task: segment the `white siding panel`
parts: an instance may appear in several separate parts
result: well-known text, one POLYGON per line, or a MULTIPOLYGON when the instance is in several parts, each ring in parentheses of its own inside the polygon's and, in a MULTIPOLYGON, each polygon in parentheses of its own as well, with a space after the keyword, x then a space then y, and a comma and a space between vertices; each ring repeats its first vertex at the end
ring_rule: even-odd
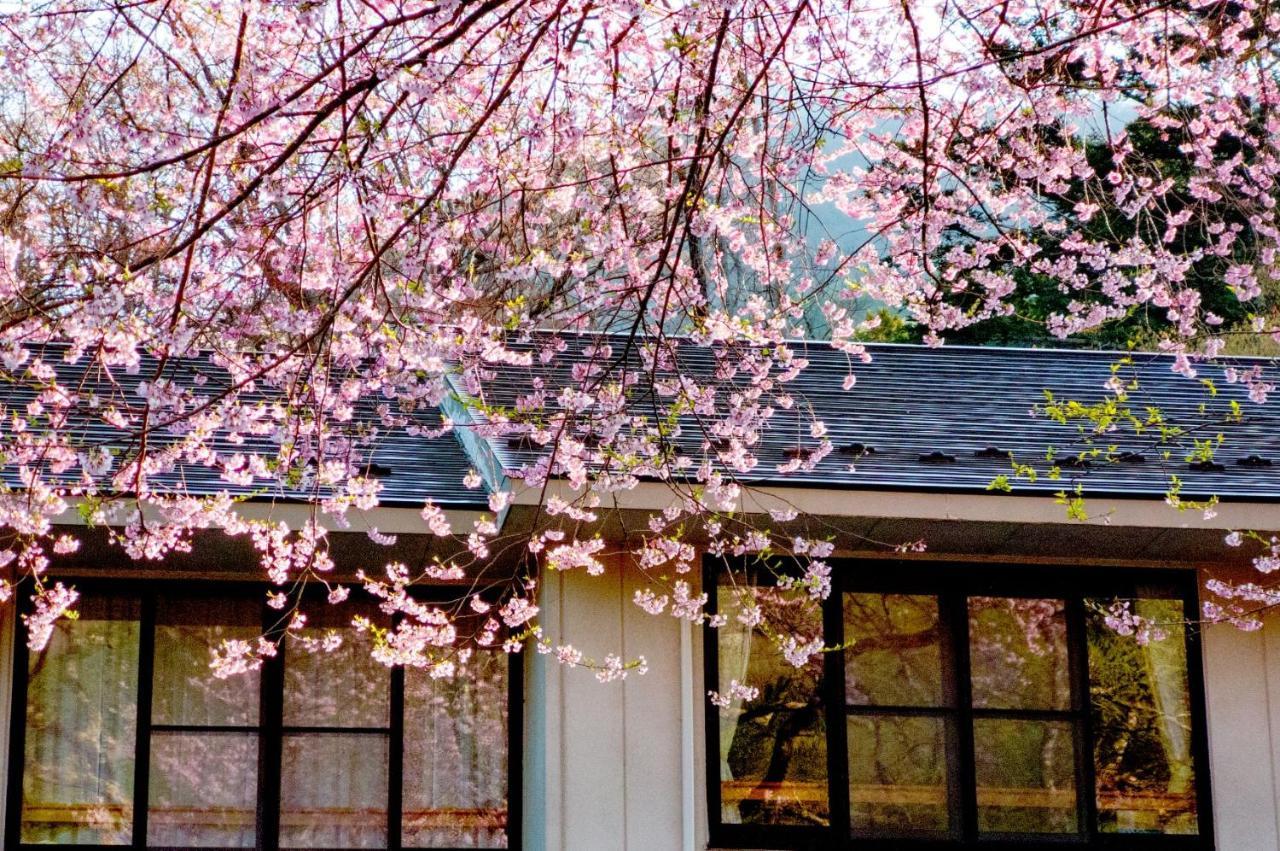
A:
POLYGON ((570 643, 597 661, 609 653, 647 657, 650 671, 642 677, 632 672, 625 681, 601 684, 590 670, 565 668, 549 658, 532 654, 527 661, 524 815, 525 847, 531 851, 691 851, 695 820, 686 814, 698 779, 690 767, 698 757, 685 754, 686 743, 701 743, 701 730, 684 717, 689 712, 691 684, 681 680, 692 669, 687 636, 682 659, 681 622, 667 616, 649 616, 630 602, 640 580, 622 559, 610 560, 605 576, 590 577, 579 571, 544 574, 542 584, 543 625, 554 644, 570 643))
POLYGON ((1276 851, 1280 848, 1275 781, 1276 733, 1280 731, 1280 703, 1280 672, 1275 666, 1280 663, 1280 622, 1272 621, 1263 632, 1246 633, 1222 624, 1206 628, 1203 641, 1211 779, 1217 848, 1222 850, 1276 851))
MULTIPOLYGON (((535 653, 524 653, 524 719, 523 752, 517 756, 522 760, 522 829, 524 846, 530 850, 561 848, 562 828, 561 737, 560 710, 561 703, 560 680, 555 662, 535 653)), ((540 600, 543 625, 558 627, 561 609, 559 579, 546 578, 542 584, 540 600)))
POLYGON ((650 670, 642 677, 629 677, 624 686, 625 709, 627 849, 680 849, 683 830, 681 653, 680 622, 668 615, 653 616, 631 603, 635 591, 648 585, 638 571, 632 570, 625 573, 621 600, 626 652, 629 657, 645 654, 650 670))
MULTIPOLYGON (((1266 620, 1266 626, 1262 632, 1264 644, 1263 669, 1254 675, 1266 680, 1267 702, 1269 717, 1269 733, 1272 792, 1270 799, 1274 831, 1271 835, 1274 848, 1280 848, 1280 616, 1273 615, 1266 620)), ((1259 815, 1265 817, 1266 811, 1262 810, 1259 815)))
MULTIPOLYGON (((627 759, 624 692, 622 683, 600 684, 589 670, 560 668, 562 707, 563 850, 570 851, 574 849, 625 850, 627 833, 626 766, 627 759)), ((561 637, 551 636, 554 642, 569 642, 597 660, 620 649, 623 642, 622 619, 619 602, 622 576, 614 569, 606 576, 590 577, 577 570, 562 574, 564 615, 561 637)))

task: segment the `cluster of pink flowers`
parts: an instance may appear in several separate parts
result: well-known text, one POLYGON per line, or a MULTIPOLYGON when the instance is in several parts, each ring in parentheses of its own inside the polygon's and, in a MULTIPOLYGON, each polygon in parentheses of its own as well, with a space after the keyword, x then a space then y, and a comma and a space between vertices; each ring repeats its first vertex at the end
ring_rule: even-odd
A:
POLYGON ((760 692, 758 687, 744 684, 735 679, 730 681, 729 689, 723 693, 713 690, 708 691, 709 700, 712 705, 722 709, 728 708, 734 701, 749 702, 758 698, 760 692))
MULTIPOLYGON (((595 524, 628 490, 665 486, 672 500, 626 543, 648 587, 634 598, 642 609, 711 625, 769 618, 758 606, 707 617, 707 600, 689 580, 700 540, 711 555, 800 558, 804 572, 779 588, 812 606, 829 595, 831 542, 794 535, 795 507, 755 510, 744 475, 800 476, 832 461, 831 430, 794 387, 812 368, 796 339, 821 326, 848 362, 828 378, 832 394, 854 390, 875 303, 919 324, 932 345, 956 330, 1012 313, 1021 278, 1030 273, 1062 296, 1044 327, 1065 338, 1144 309, 1162 318, 1174 369, 1189 378, 1236 333, 1280 338, 1280 325, 1258 310, 1265 282, 1280 277, 1280 84, 1271 61, 1280 40, 1280 15, 1261 2, 1079 6, 1066 0, 944 5, 801 2, 645 4, 534 0, 498 10, 446 2, 408 12, 384 3, 151 4, 54 2, 0 11, 0 202, 0 377, 27 392, 2 418, 0 455, 21 486, 0 495, 4 593, 26 582, 36 597, 28 641, 42 647, 76 593, 39 577, 74 545, 53 523, 75 510, 138 560, 190 551, 198 529, 248 536, 282 611, 298 604, 297 588, 318 581, 341 604, 326 529, 364 528, 373 547, 394 547, 398 537, 352 520, 385 500, 369 459, 387 434, 483 441, 507 468, 457 471, 466 488, 486 489, 489 512, 460 530, 430 501, 420 517, 449 557, 360 584, 403 623, 382 644, 385 660, 453 672, 463 617, 488 616, 475 640, 514 649, 531 641, 568 665, 587 661, 538 632, 538 587, 519 572, 474 593, 486 564, 513 551, 554 569, 606 572, 595 524), (1227 328, 1196 287, 1196 268, 1210 261, 1250 321, 1227 328), (313 516, 299 523, 246 519, 239 499, 284 494, 307 501, 313 516), (1173 181, 1128 132, 1136 120, 1185 157, 1187 175, 1173 181), (864 227, 861 241, 815 232, 800 208, 819 205, 864 227), (504 513, 535 501, 542 509, 519 548, 501 539, 504 513), (410 591, 415 583, 460 583, 453 607, 421 608, 410 591), (786 435, 786 460, 760 463, 769 435, 786 435), (577 346, 575 333, 620 332, 577 346), (679 369, 685 357, 708 365, 695 375, 679 369)), ((219 673, 259 664, 271 641, 225 646, 219 673)), ((1228 375, 1259 405, 1274 396, 1275 379, 1249 368, 1228 375)), ((794 630, 779 641, 792 664, 805 665, 822 647, 794 630)), ((1127 609, 1110 612, 1112 626, 1149 640, 1156 631, 1127 609)), ((611 655, 597 669, 605 680, 644 667, 611 655)), ((1263 573, 1280 566, 1274 542, 1254 562, 1263 573)))
POLYGON ((1146 645, 1154 641, 1163 641, 1167 636, 1167 624, 1161 624, 1134 612, 1132 601, 1120 600, 1109 605, 1103 615, 1104 623, 1119 635, 1133 636, 1139 645, 1146 645))
POLYGON ((33 650, 43 649, 50 639, 57 622, 70 610, 79 597, 78 592, 59 582, 37 594, 35 598, 34 611, 22 616, 27 630, 27 644, 33 650))

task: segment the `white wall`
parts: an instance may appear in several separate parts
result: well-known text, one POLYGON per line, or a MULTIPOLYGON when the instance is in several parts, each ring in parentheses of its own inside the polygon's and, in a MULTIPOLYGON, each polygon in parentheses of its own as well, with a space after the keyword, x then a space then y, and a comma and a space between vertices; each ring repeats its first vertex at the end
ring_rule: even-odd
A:
POLYGON ((541 592, 542 624, 555 643, 568 642, 598 660, 613 651, 629 658, 641 653, 648 658, 649 673, 608 684, 598 683, 590 670, 566 668, 548 657, 529 654, 526 663, 526 705, 524 797, 524 847, 530 851, 682 851, 705 846, 705 798, 701 750, 702 702, 693 685, 701 681, 700 634, 675 618, 649 615, 630 602, 638 584, 637 570, 627 570, 624 559, 614 559, 603 577, 589 577, 580 571, 544 574, 541 592))
POLYGON ((1280 809, 1277 802, 1277 770, 1280 765, 1280 617, 1272 617, 1262 631, 1247 633, 1226 625, 1216 625, 1206 629, 1203 642, 1210 763, 1216 846, 1221 851, 1280 851, 1280 809))

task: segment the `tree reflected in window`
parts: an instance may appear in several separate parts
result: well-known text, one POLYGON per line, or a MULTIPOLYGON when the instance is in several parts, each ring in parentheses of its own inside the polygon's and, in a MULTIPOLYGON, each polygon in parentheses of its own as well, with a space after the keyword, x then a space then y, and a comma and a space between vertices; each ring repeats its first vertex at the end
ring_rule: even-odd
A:
POLYGON ((844 595, 845 681, 848 721, 850 827, 856 832, 905 834, 946 832, 952 821, 948 792, 948 738, 953 735, 950 707, 953 698, 944 677, 944 639, 938 597, 925 595, 850 593, 844 595), (863 707, 878 707, 870 716, 863 707))
POLYGON ((1138 599, 1131 605, 1136 615, 1154 625, 1154 635, 1142 643, 1129 635, 1121 635, 1105 624, 1104 600, 1090 610, 1088 624, 1091 709, 1095 734, 1094 752, 1099 826, 1105 832, 1166 833, 1178 834, 1197 833, 1195 781, 1183 605, 1180 600, 1138 599))
POLYGON ((747 576, 765 575, 765 585, 733 586, 730 572, 708 570, 719 612, 729 621, 714 633, 716 699, 729 704, 708 718, 719 737, 719 817, 712 825, 713 843, 732 847, 765 841, 772 847, 858 847, 861 842, 911 840, 913 848, 1035 847, 1128 848, 1124 834, 1145 834, 1143 849, 1208 849, 1205 788, 1195 760, 1204 752, 1203 700, 1188 661, 1197 636, 1184 618, 1194 608, 1194 575, 1175 571, 1110 571, 891 565, 877 572, 854 562, 832 571, 833 593, 819 606, 768 581, 773 572, 748 567, 747 576), (777 650, 790 633, 832 649, 797 670, 777 650), (782 636, 751 621, 756 610, 765 611, 782 636), (744 700, 736 683, 760 689, 758 698, 744 700))
POLYGON ((826 730, 822 697, 823 665, 821 654, 810 657, 802 667, 792 665, 779 649, 777 640, 764 632, 764 624, 784 624, 791 633, 821 640, 820 612, 771 586, 752 586, 739 589, 721 589, 721 609, 734 612, 756 606, 768 613, 760 624, 750 625, 734 620, 720 630, 720 692, 729 694, 731 681, 748 682, 760 687, 759 697, 747 704, 738 699, 721 711, 720 762, 722 819, 731 823, 758 824, 826 825, 829 821, 826 730))

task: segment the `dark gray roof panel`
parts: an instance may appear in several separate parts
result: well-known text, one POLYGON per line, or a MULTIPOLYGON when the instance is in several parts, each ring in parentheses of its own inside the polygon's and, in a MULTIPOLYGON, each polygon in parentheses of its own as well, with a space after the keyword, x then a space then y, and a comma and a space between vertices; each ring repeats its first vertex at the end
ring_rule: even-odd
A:
MULTIPOLYGON (((350 419, 341 423, 330 417, 325 424, 346 440, 352 462, 367 469, 381 481, 380 504, 421 507, 428 499, 444 507, 479 507, 485 504, 485 493, 463 487, 462 480, 471 463, 454 436, 428 437, 412 433, 411 425, 429 430, 441 427, 440 410, 428 405, 413 413, 393 412, 405 420, 389 428, 379 408, 387 399, 360 398, 352 406, 350 419)), ((55 370, 59 384, 80 396, 66 432, 78 448, 104 447, 125 458, 137 454, 136 428, 119 429, 102 420, 102 410, 109 406, 141 408, 145 400, 138 393, 141 383, 154 381, 161 364, 145 356, 137 370, 112 369, 109 374, 87 358, 68 364, 61 355, 65 348, 50 344, 37 348, 42 360, 55 370)), ((329 495, 323 488, 266 484, 261 478, 251 485, 235 485, 222 479, 218 469, 188 460, 150 479, 154 490, 204 495, 225 492, 238 496, 304 502, 329 495)), ((202 358, 172 358, 158 374, 191 397, 190 408, 221 395, 232 383, 231 375, 202 358)), ((223 458, 236 452, 255 453, 270 459, 277 457, 283 440, 302 440, 297 434, 232 435, 220 429, 209 444, 223 458)), ((13 371, 0 369, 0 405, 6 413, 22 414, 39 393, 38 385, 20 367, 13 371)), ((157 428, 148 435, 149 448, 155 450, 180 443, 186 422, 157 428)), ((239 392, 239 403, 273 405, 283 401, 283 394, 259 383, 255 388, 239 392)), ((16 466, 10 462, 0 469, 0 480, 10 487, 20 487, 16 466)), ((80 474, 78 466, 60 478, 68 482, 80 474)), ((11 422, 4 421, 0 428, 11 429, 11 422)), ((152 426, 165 425, 161 416, 152 426)))
MULTIPOLYGON (((792 381, 778 387, 796 403, 790 410, 779 409, 753 451, 760 464, 739 480, 756 484, 984 493, 997 475, 1008 474, 1014 493, 1052 493, 1081 484, 1086 493, 1144 497, 1165 495, 1172 474, 1181 478, 1184 498, 1214 494, 1226 499, 1280 499, 1280 411, 1273 405, 1250 402, 1245 385, 1227 381, 1226 370, 1260 366, 1277 385, 1276 365, 1270 360, 1232 359, 1196 364, 1196 379, 1173 373, 1171 356, 1145 353, 868 344, 872 362, 865 364, 823 343, 795 342, 791 347, 810 364, 792 381), (1124 424, 1104 434, 1091 434, 1093 424, 1059 424, 1044 414, 1045 390, 1061 401, 1073 400, 1090 406, 1116 397, 1105 385, 1121 358, 1130 361, 1116 373, 1124 382, 1138 382, 1121 406, 1145 421, 1148 407, 1158 408, 1167 422, 1186 431, 1161 439, 1155 427, 1140 435, 1124 424), (824 421, 835 449, 811 471, 778 472, 796 452, 816 445, 807 428, 814 416, 824 421), (1209 469, 1191 469, 1188 460, 1196 439, 1215 438, 1220 432, 1224 438, 1209 469), (1096 458, 1086 467, 1067 467, 1062 461, 1099 449, 1104 457, 1110 448, 1142 457, 1115 463, 1096 458), (1015 478, 1009 455, 1041 474, 1035 482, 1015 478), (1053 465, 1045 459, 1051 447, 1061 473, 1057 480, 1045 476, 1053 465), (875 451, 859 457, 839 449, 858 443, 875 451), (1237 464, 1251 455, 1272 462, 1271 466, 1237 464), (848 392, 840 384, 850 371, 857 380, 848 392), (1233 402, 1239 406, 1239 421, 1233 421, 1233 402), (1203 382, 1212 380, 1216 395, 1203 382)), ((569 347, 548 365, 537 362, 525 370, 503 367, 489 401, 510 405, 540 375, 550 391, 577 383, 571 366, 588 358, 583 350, 604 340, 612 344, 611 363, 615 364, 626 347, 621 338, 565 337, 569 347)), ((658 370, 659 377, 680 373, 701 385, 716 384, 720 394, 748 383, 743 377, 717 378, 715 358, 707 348, 676 340, 676 371, 658 370)), ((703 447, 710 419, 683 416, 678 449, 696 459, 718 452, 703 447)), ((496 448, 509 470, 517 471, 544 452, 505 440, 496 448)), ((627 366, 638 369, 642 362, 632 355, 627 366)), ((647 405, 632 403, 633 412, 644 413, 647 405)))
MULTIPOLYGON (((1192 430, 1162 441, 1153 432, 1140 436, 1123 427, 1104 435, 1089 435, 1032 411, 1043 405, 1047 389, 1059 399, 1092 404, 1114 396, 1104 386, 1121 354, 1107 352, 867 345, 873 361, 866 365, 822 343, 790 344, 809 364, 794 380, 778 386, 796 402, 790 411, 779 408, 757 447, 758 467, 738 478, 748 483, 815 487, 985 492, 996 475, 1009 475, 1015 493, 1050 493, 1083 484, 1086 493, 1147 497, 1165 494, 1172 474, 1182 479, 1184 497, 1215 494, 1225 499, 1280 500, 1280 410, 1248 401, 1246 387, 1226 381, 1225 369, 1260 366, 1273 383, 1280 384, 1273 361, 1239 359, 1196 365, 1196 380, 1172 373, 1169 355, 1132 354, 1118 376, 1139 383, 1122 406, 1145 418, 1147 406, 1158 407, 1169 422, 1192 430), (810 471, 778 472, 796 450, 817 445, 808 432, 809 413, 825 422, 835 450, 810 471), (1046 453, 1051 446, 1059 460, 1110 447, 1144 456, 1142 464, 1095 461, 1087 468, 1063 467, 1059 480, 1048 479, 1046 453), (1209 438, 1225 436, 1213 459, 1222 469, 1189 469, 1193 438, 1209 438), (1007 453, 1041 473, 1037 482, 1014 479, 1007 453), (840 449, 857 443, 875 450, 859 457, 840 449), (846 392, 840 383, 851 370, 857 382, 846 392), (1240 421, 1228 421, 1234 401, 1240 407, 1240 421), (1212 396, 1200 379, 1211 379, 1218 393, 1212 396), (1238 464, 1252 456, 1272 464, 1238 464)), ((383 483, 382 504, 418 506, 429 499, 443 506, 479 507, 485 493, 464 488, 460 479, 472 464, 455 438, 416 436, 404 423, 429 430, 440 426, 440 410, 430 406, 408 414, 400 425, 388 428, 378 408, 386 399, 359 399, 345 428, 383 483)), ((541 380, 549 396, 584 383, 572 368, 588 359, 591 345, 612 344, 611 368, 626 348, 620 337, 566 336, 566 351, 545 363, 537 357, 529 367, 501 366, 486 384, 486 402, 511 406, 541 380)), ((64 363, 49 346, 44 355, 64 385, 137 404, 137 383, 154 377, 157 363, 146 359, 135 373, 114 372, 110 378, 96 368, 64 363)), ((717 373, 717 352, 674 339, 675 360, 652 373, 662 379, 684 375, 701 386, 715 385, 722 398, 716 413, 724 415, 723 393, 748 385, 746 377, 717 373)), ((227 492, 298 501, 316 498, 313 490, 232 486, 206 465, 186 463, 154 480, 161 490, 183 483, 189 493, 227 492)), ((229 383, 229 376, 200 359, 173 359, 163 373, 178 386, 208 397, 229 383)), ((132 453, 127 434, 94 417, 80 416, 72 426, 80 446, 101 445, 132 453)), ((681 416, 678 451, 696 461, 719 454, 705 439, 711 418, 681 416)), ((491 445, 508 472, 515 473, 547 451, 497 438, 491 445)), ((221 433, 212 443, 220 454, 250 449, 269 455, 279 450, 279 436, 245 437, 242 444, 221 433)), ((22 411, 37 394, 30 382, 0 382, 0 402, 6 411, 22 411)), ((648 398, 643 380, 632 391, 631 415, 662 411, 665 400, 648 398)), ((240 398, 271 403, 281 397, 261 386, 240 398)), ((634 349, 628 351, 627 368, 651 374, 634 349)), ((179 434, 160 429, 150 439, 161 446, 179 439, 179 434)), ((5 484, 19 486, 13 464, 0 469, 5 484)))

